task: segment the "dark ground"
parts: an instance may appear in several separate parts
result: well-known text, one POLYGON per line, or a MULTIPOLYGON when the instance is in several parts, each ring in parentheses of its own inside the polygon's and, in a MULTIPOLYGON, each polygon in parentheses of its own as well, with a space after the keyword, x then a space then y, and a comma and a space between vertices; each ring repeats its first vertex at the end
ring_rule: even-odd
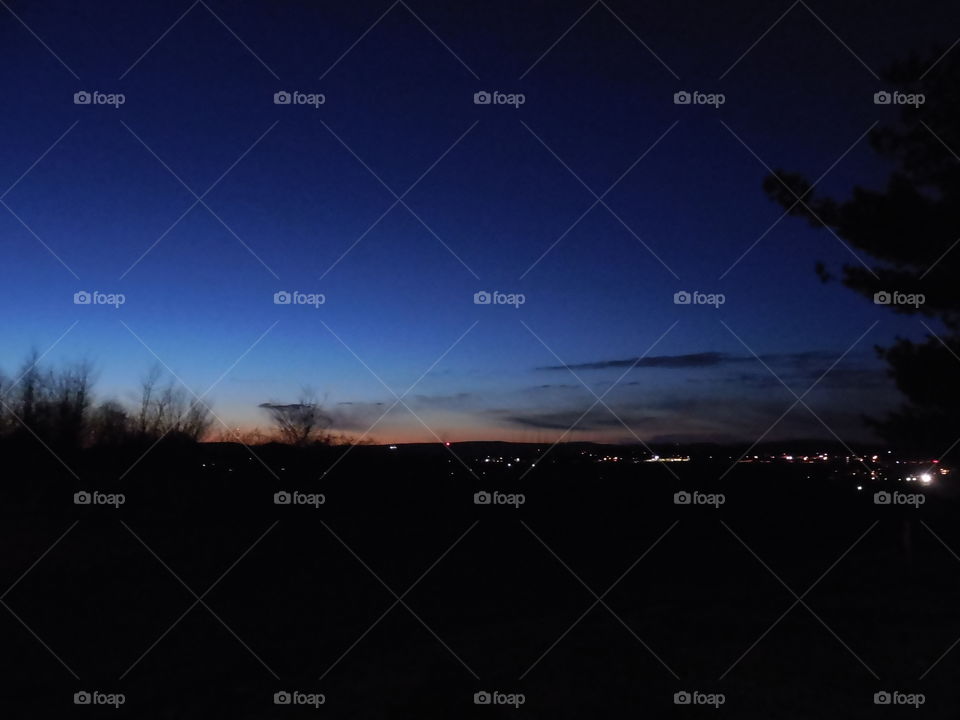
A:
POLYGON ((482 718, 681 717, 704 714, 744 718, 958 717, 960 648, 935 661, 960 637, 960 561, 939 540, 960 554, 957 498, 948 476, 923 489, 927 501, 919 509, 873 505, 875 489, 920 490, 890 481, 855 489, 857 481, 804 465, 739 465, 718 484, 729 459, 671 464, 677 480, 662 465, 585 462, 574 448, 563 448, 520 481, 530 459, 512 465, 475 462, 489 452, 513 456, 533 449, 458 445, 452 449, 477 472, 479 481, 440 445, 415 448, 355 448, 323 479, 319 477, 343 450, 296 453, 275 446, 255 449, 280 480, 238 445, 156 450, 121 481, 116 481, 138 452, 64 457, 80 481, 49 456, 5 448, 1 494, 0 651, 3 682, 0 716, 6 719, 82 716, 154 718, 482 718), (726 494, 721 508, 674 505, 673 494, 681 488, 726 494), (73 505, 74 491, 124 492, 121 509, 73 505), (883 690, 925 694, 922 708, 875 706, 872 695, 883 690), (295 489, 326 495, 322 507, 274 505, 274 492, 295 489), (73 694, 82 690, 125 694, 122 708, 73 705, 73 694), (476 491, 523 492, 527 502, 519 508, 473 504, 476 491), (524 694, 522 708, 474 705, 472 695, 482 690, 524 694), (721 709, 673 705, 679 690, 725 694, 721 709), (273 705, 273 694, 282 690, 324 694, 321 708, 273 705))

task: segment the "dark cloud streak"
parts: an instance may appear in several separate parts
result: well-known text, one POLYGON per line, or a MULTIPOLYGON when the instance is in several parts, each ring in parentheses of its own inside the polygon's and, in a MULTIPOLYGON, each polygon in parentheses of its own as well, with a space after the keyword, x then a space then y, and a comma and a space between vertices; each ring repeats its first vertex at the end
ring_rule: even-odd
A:
MULTIPOLYGON (((535 367, 537 371, 578 370, 596 370, 612 368, 651 368, 674 369, 720 367, 758 361, 753 355, 736 355, 719 352, 701 352, 684 354, 602 360, 571 364, 541 366, 535 367)), ((775 353, 758 356, 764 363, 782 363, 801 364, 830 361, 836 358, 829 353, 821 351, 808 351, 793 353, 775 353)))

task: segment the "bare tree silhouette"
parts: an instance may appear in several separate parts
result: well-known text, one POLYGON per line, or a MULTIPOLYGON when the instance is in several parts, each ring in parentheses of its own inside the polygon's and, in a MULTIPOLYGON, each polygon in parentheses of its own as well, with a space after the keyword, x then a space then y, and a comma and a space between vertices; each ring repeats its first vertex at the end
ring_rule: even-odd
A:
POLYGON ((63 447, 79 447, 85 442, 86 423, 92 402, 93 368, 89 362, 82 361, 57 372, 41 366, 39 354, 34 350, 23 363, 17 380, 0 379, 0 397, 3 401, 0 428, 6 432, 31 434, 47 443, 63 447))
POLYGON ((286 404, 274 402, 262 403, 259 407, 267 411, 283 441, 291 445, 302 446, 317 442, 330 442, 326 431, 332 423, 332 418, 328 415, 312 390, 305 387, 297 403, 286 404))
POLYGON ((195 442, 204 438, 213 423, 212 413, 204 402, 177 385, 175 380, 171 379, 165 386, 160 384, 162 373, 159 366, 155 366, 142 378, 139 410, 136 420, 137 429, 140 434, 147 437, 178 436, 187 438, 195 442))

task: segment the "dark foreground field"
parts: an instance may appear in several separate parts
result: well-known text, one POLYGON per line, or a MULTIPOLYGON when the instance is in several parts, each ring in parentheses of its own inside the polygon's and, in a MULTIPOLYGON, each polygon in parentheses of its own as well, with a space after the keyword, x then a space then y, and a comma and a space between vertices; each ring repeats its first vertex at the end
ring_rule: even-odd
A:
POLYGON ((874 505, 875 490, 921 491, 898 483, 864 485, 809 466, 740 465, 720 482, 727 459, 670 465, 589 462, 562 448, 521 480, 531 461, 483 463, 490 448, 454 446, 470 471, 440 445, 430 448, 362 448, 295 454, 280 448, 261 448, 254 459, 240 446, 207 446, 155 453, 118 481, 137 454, 64 458, 72 473, 44 453, 29 457, 7 449, 1 498, 0 717, 279 718, 693 717, 781 718, 958 717, 960 649, 948 652, 960 636, 960 507, 946 477, 925 488, 921 507, 874 505), (681 489, 725 495, 721 507, 674 504, 681 489), (73 504, 78 491, 124 494, 123 506, 73 504), (323 493, 323 505, 276 505, 275 492, 323 493), (473 503, 478 491, 524 494, 523 506, 473 503), (877 706, 877 692, 890 692, 894 704, 922 700, 924 705, 877 706), (675 705, 675 692, 699 692, 690 705, 675 705), (475 692, 498 693, 491 704, 474 704, 475 692), (91 705, 74 705, 76 692, 93 692, 91 705), (274 704, 277 692, 291 692, 291 705, 274 704))

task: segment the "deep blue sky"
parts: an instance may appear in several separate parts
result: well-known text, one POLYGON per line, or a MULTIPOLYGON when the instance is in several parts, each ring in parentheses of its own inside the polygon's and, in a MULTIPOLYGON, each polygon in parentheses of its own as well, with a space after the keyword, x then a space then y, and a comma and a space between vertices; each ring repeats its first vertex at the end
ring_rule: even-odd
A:
MULTIPOLYGON (((99 369, 98 397, 131 398, 139 378, 155 360, 134 333, 189 386, 201 393, 232 367, 210 394, 216 414, 232 425, 265 425, 258 403, 293 400, 305 384, 326 397, 341 426, 360 435, 394 399, 369 370, 400 394, 443 356, 404 401, 442 439, 512 438, 540 441, 555 438, 595 401, 580 381, 599 395, 627 369, 615 362, 648 353, 673 359, 640 363, 603 400, 640 438, 755 439, 795 400, 749 351, 755 351, 799 395, 872 325, 880 322, 805 400, 845 440, 865 437, 856 415, 894 402, 871 348, 898 335, 922 336, 918 320, 894 316, 812 273, 818 258, 835 266, 852 258, 833 236, 787 217, 730 271, 730 267, 782 213, 760 190, 765 169, 730 131, 768 164, 819 177, 875 122, 893 119, 871 96, 886 85, 873 76, 898 57, 950 46, 960 33, 960 14, 947 3, 865 2, 797 4, 732 70, 731 66, 791 6, 789 2, 602 4, 583 2, 398 3, 359 41, 391 2, 259 2, 194 4, 189 3, 11 2, 0 13, 1 136, 0 195, 72 128, 3 199, 30 230, 0 205, 2 368, 11 375, 31 346, 43 352, 77 322, 47 357, 53 363, 87 356, 99 369), (581 182, 600 195, 671 127, 670 131, 603 200, 572 229, 539 263, 534 264, 595 200, 581 182), (673 93, 683 89, 726 94, 721 109, 674 105, 673 93), (683 289, 726 294, 722 308, 675 306, 673 293, 683 289), (126 294, 120 309, 73 305, 78 289, 126 294), (273 305, 278 289, 325 294, 321 309, 273 305), (473 305, 477 290, 524 293, 522 308, 473 305), (523 107, 474 105, 477 90, 525 93, 523 107), (273 105, 278 89, 326 95, 323 107, 273 105), (74 105, 78 90, 125 94, 122 108, 74 105), (400 204, 345 253, 388 207, 400 195, 449 150, 404 200, 429 229, 400 204), (230 230, 200 204, 156 242, 196 200, 180 181, 200 195, 249 151, 203 200, 230 230), (589 365, 575 371, 544 369, 561 363, 589 365)), ((821 190, 844 196, 855 183, 878 186, 888 171, 862 140, 823 180, 821 190)), ((634 440, 610 411, 598 404, 569 439, 634 440)), ((399 406, 371 433, 380 440, 434 438, 407 409, 399 406)), ((771 432, 771 437, 831 434, 800 407, 771 432)))

